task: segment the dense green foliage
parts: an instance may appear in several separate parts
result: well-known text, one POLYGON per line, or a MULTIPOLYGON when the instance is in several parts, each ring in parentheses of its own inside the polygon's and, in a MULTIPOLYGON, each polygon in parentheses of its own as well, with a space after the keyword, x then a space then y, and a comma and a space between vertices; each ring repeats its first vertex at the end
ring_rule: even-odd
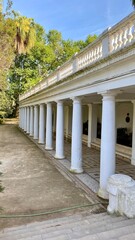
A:
POLYGON ((33 47, 27 52, 21 53, 22 54, 17 54, 11 67, 9 73, 8 77, 10 82, 10 90, 13 94, 15 100, 18 105, 18 96, 24 92, 29 89, 61 65, 70 58, 77 52, 78 52, 94 40, 96 39, 96 35, 87 37, 86 41, 79 41, 63 40, 61 33, 56 30, 50 30, 47 35, 43 28, 38 24, 34 24, 35 34, 35 43, 33 47))
POLYGON ((89 35, 85 41, 79 40, 81 41, 63 40, 61 33, 56 30, 50 30, 47 34, 41 25, 35 23, 33 19, 22 16, 12 10, 12 1, 8 0, 7 8, 6 9, 6 13, 2 13, 2 0, 0 0, 0 56, 1 61, 0 62, 0 88, 1 92, 0 97, 1 101, 0 108, 0 112, 11 114, 13 107, 14 102, 17 108, 19 94, 23 93, 41 80, 70 58, 77 52, 78 52, 94 40, 96 39, 96 35, 93 36, 89 35))

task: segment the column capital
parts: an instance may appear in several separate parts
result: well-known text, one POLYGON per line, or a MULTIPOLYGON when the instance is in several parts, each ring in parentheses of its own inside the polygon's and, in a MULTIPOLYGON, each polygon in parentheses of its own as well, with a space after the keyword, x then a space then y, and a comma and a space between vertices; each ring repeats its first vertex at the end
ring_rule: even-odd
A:
POLYGON ((83 98, 84 97, 78 96, 80 97, 76 96, 75 97, 71 97, 70 99, 75 102, 81 102, 83 98))
POLYGON ((52 104, 52 102, 50 101, 48 101, 44 103, 47 104, 45 105, 52 104))
POLYGON ((40 103, 39 106, 44 105, 46 104, 44 103, 40 103))
POLYGON ((115 96, 114 97, 117 95, 122 93, 124 91, 120 90, 105 90, 107 91, 102 91, 97 93, 103 96, 103 97, 106 96, 113 96, 111 97, 115 96))
POLYGON ((131 100, 131 103, 135 104, 135 100, 131 100))
POLYGON ((56 100, 55 102, 58 104, 63 104, 64 101, 62 100, 56 100))
POLYGON ((93 105, 93 103, 88 103, 87 105, 88 107, 92 107, 93 105))

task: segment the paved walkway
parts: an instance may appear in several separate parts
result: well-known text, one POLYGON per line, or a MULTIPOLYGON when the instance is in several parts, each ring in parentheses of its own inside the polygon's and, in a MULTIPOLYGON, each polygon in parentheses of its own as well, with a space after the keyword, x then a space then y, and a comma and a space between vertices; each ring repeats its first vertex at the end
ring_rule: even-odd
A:
MULTIPOLYGON (((39 149, 29 138, 20 131, 16 125, 8 124, 10 125, 0 125, 0 160, 2 163, 0 166, 0 170, 3 174, 1 178, 2 184, 5 188, 4 192, 0 194, 0 206, 2 209, 1 214, 29 214, 49 211, 72 207, 75 206, 86 205, 92 203, 96 203, 98 200, 89 194, 87 194, 81 189, 75 186, 76 182, 69 176, 66 175, 64 176, 56 169, 53 162, 59 163, 59 161, 52 158, 48 152, 44 152, 39 149)), ((11 226, 17 224, 21 224, 37 220, 41 221, 47 217, 40 217, 32 219, 34 218, 5 219, 0 219, 0 228, 11 226)), ((102 208, 100 204, 96 206, 91 208, 91 211, 100 211, 102 208)), ((71 211, 65 214, 72 214, 76 211, 82 211, 81 208, 71 211)))
MULTIPOLYGON (((87 147, 86 145, 83 145, 83 166, 84 172, 85 172, 91 177, 98 182, 99 182, 100 172, 100 151, 96 149, 87 147)), ((120 173, 125 174, 131 176, 134 180, 135 178, 135 166, 131 165, 129 160, 124 160, 117 157, 116 160, 116 173, 120 173)), ((71 156, 71 144, 66 142, 65 143, 65 147, 66 157, 70 162, 71 156)), ((109 157, 108 160, 109 162, 109 157)))

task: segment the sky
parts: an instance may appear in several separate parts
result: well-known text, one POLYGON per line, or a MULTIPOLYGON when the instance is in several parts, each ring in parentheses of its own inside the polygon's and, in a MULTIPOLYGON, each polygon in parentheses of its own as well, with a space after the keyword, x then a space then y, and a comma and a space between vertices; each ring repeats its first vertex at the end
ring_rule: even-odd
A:
MULTIPOLYGON (((32 18, 34 18, 35 22, 43 26, 47 34, 49 30, 55 29, 61 32, 63 39, 68 40, 66 39, 77 40, 85 40, 89 34, 93 35, 94 33, 98 35, 108 28, 114 25, 128 15, 133 11, 133 6, 132 8, 131 0, 99 0, 93 1, 95 0, 13 0, 13 9, 17 11, 22 15, 32 18)), ((6 5, 6 0, 4 0, 4 5, 6 5)))

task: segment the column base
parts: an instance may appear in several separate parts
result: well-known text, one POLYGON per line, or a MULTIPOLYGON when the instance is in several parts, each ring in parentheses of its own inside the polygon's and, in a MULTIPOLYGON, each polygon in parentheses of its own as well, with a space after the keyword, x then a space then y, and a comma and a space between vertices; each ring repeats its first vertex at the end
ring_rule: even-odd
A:
POLYGON ((62 156, 55 155, 54 158, 57 159, 61 159, 59 160, 65 159, 65 156, 64 155, 62 156))
POLYGON ((76 173, 74 174, 79 173, 77 174, 82 173, 83 173, 83 169, 82 168, 76 169, 71 168, 70 171, 72 173, 76 173))
POLYGON ((38 140, 38 144, 45 144, 45 142, 39 141, 38 140))
POLYGON ((131 165, 135 165, 135 158, 131 158, 131 165))
POLYGON ((98 191, 97 195, 101 198, 105 199, 109 199, 109 195, 107 191, 103 189, 100 188, 98 191))
POLYGON ((45 150, 51 151, 52 149, 53 151, 53 147, 51 147, 45 146, 45 150))
POLYGON ((38 137, 33 137, 34 140, 38 140, 38 137))

